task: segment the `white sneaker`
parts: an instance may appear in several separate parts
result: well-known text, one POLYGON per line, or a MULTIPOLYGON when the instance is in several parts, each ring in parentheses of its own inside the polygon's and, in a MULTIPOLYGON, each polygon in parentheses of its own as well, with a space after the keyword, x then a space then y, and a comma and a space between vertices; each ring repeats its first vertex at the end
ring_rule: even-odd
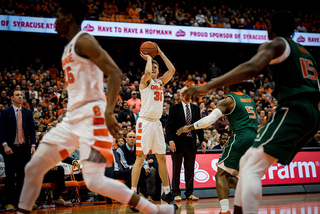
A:
POLYGON ((64 206, 68 207, 72 205, 72 203, 71 202, 67 202, 60 196, 58 200, 55 201, 56 205, 64 206))
POLYGON ((182 200, 181 196, 175 196, 174 199, 174 201, 176 201, 180 202, 182 200))
POLYGON ((176 212, 175 207, 173 205, 167 204, 160 204, 162 205, 158 205, 158 210, 157 214, 175 214, 176 212))

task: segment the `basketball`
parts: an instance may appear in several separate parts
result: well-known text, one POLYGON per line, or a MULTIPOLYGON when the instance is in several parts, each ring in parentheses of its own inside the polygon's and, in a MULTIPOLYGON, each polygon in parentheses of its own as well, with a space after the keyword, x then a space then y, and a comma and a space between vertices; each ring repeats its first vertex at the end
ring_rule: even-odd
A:
POLYGON ((158 47, 156 43, 149 41, 145 42, 140 46, 140 52, 141 52, 146 55, 150 55, 153 59, 158 53, 158 47))

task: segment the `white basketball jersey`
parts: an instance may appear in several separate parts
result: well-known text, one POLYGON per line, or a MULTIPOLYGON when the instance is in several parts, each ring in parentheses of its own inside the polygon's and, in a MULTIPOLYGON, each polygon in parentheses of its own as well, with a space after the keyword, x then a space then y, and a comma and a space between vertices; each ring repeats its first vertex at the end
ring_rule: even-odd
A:
POLYGON ((82 57, 78 55, 75 51, 76 42, 80 35, 88 32, 85 31, 79 31, 74 37, 65 47, 62 57, 62 67, 64 71, 65 79, 65 85, 67 86, 68 96, 68 111, 73 110, 87 103, 99 100, 107 101, 104 93, 103 80, 103 72, 92 62, 88 59, 82 57))
POLYGON ((139 117, 143 117, 153 119, 160 119, 162 115, 163 109, 163 104, 164 100, 163 89, 162 81, 158 79, 157 78, 157 82, 154 82, 151 78, 151 81, 147 87, 141 90, 140 88, 141 100, 141 107, 139 115, 139 117))

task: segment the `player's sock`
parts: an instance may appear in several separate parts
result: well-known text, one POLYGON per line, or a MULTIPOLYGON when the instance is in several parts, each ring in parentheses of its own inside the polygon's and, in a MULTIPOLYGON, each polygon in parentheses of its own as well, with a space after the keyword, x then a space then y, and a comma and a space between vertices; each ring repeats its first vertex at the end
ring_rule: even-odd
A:
POLYGON ((163 186, 163 190, 165 194, 168 194, 170 191, 170 186, 163 186))
POLYGON ((136 193, 137 193, 137 187, 131 187, 131 190, 136 193))
POLYGON ((138 210, 144 213, 148 213, 152 214, 157 213, 158 209, 157 205, 154 204, 150 202, 146 199, 142 197, 140 197, 140 199, 136 207, 138 210))
POLYGON ((229 207, 229 200, 227 199, 223 199, 219 201, 220 203, 221 208, 221 212, 228 212, 230 210, 229 207))

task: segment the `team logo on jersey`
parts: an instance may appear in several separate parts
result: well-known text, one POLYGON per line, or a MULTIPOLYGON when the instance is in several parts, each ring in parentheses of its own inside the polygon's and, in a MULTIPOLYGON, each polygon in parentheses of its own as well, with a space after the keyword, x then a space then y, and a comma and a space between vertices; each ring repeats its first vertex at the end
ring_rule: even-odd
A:
POLYGON ((176 36, 177 37, 184 37, 186 34, 183 30, 179 29, 181 30, 177 31, 176 36))
POLYGON ((302 36, 299 36, 297 40, 297 42, 301 43, 305 42, 306 39, 302 36))
POLYGON ((88 24, 82 29, 89 32, 93 32, 94 31, 94 27, 92 25, 88 24))

